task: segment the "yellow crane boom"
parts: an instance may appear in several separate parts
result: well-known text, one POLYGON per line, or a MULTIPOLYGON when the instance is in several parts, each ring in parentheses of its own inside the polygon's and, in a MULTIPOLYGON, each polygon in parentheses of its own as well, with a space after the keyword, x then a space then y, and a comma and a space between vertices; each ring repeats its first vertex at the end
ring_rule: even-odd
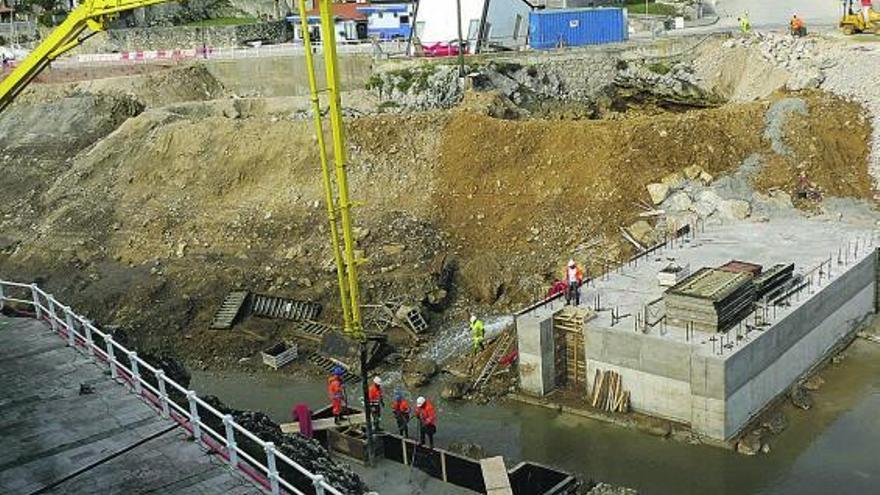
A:
POLYGON ((0 111, 4 110, 23 89, 53 60, 62 54, 78 45, 88 37, 98 32, 105 30, 108 23, 122 12, 158 4, 167 3, 174 0, 84 0, 81 4, 71 11, 63 22, 43 41, 5 78, 0 83, 0 111), (80 36, 87 31, 92 31, 84 37, 80 36))

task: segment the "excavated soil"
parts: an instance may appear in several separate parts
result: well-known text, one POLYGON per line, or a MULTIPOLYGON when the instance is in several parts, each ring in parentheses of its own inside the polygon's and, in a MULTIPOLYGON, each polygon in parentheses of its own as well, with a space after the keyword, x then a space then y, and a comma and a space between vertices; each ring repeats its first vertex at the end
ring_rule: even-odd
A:
MULTIPOLYGON (((100 323, 125 326, 137 348, 170 351, 201 368, 231 367, 289 333, 289 324, 251 318, 228 333, 206 329, 225 292, 236 287, 325 303, 328 321, 335 321, 335 276, 329 248, 316 149, 310 121, 274 113, 257 99, 247 112, 217 111, 222 102, 197 102, 222 95, 222 88, 195 67, 125 79, 126 84, 105 80, 39 89, 9 110, 34 120, 47 109, 63 119, 83 110, 103 124, 90 128, 88 139, 70 141, 62 155, 57 145, 26 133, 2 143, 4 200, 0 205, 0 268, 5 279, 35 280, 100 323), (67 95, 84 93, 114 100, 105 106, 67 95), (123 118, 109 118, 121 102, 128 102, 123 118)), ((762 187, 791 187, 800 163, 827 193, 860 198, 873 197, 867 173, 866 127, 859 107, 819 94, 807 94, 808 116, 790 120, 783 133, 794 155, 779 161, 762 135, 768 102, 733 104, 711 109, 601 121, 500 120, 468 99, 463 109, 348 119, 352 195, 364 204, 356 212, 358 248, 369 261, 362 271, 365 303, 402 296, 417 304, 430 292, 445 289, 449 296, 437 306, 448 310, 428 315, 434 321, 460 317, 466 309, 499 312, 533 300, 571 255, 595 267, 621 259, 630 250, 617 231, 637 219, 642 203, 650 201, 644 185, 695 164, 716 176, 732 171, 748 156, 758 153, 769 164, 757 184, 762 187), (451 282, 440 274, 449 267, 458 268, 451 282)), ((0 118, 1 129, 11 123, 0 118)))

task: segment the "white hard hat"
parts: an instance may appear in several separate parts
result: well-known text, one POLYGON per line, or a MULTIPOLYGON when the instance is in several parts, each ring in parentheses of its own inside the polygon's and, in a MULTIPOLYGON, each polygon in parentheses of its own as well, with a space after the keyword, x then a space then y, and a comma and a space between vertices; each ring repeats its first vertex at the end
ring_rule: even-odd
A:
POLYGON ((418 406, 422 406, 425 404, 426 400, 423 396, 419 396, 416 400, 417 407, 418 406))
POLYGON ((377 385, 382 385, 382 381, 381 377, 377 376, 376 375, 373 379, 373 382, 377 385))
POLYGON ((471 315, 470 318, 470 322, 472 323, 476 321, 477 319, 478 318, 474 315, 471 315))
POLYGON ((574 267, 576 264, 574 260, 572 259, 570 259, 568 265, 570 267, 574 267))

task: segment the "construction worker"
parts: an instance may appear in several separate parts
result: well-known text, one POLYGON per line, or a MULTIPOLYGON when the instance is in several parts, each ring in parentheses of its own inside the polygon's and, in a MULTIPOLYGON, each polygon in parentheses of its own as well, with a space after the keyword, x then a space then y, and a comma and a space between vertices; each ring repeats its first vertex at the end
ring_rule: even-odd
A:
POLYGON ((382 388, 382 381, 379 376, 375 376, 368 390, 368 402, 375 431, 379 431, 382 429, 381 424, 381 413, 384 403, 382 388))
POLYGON ((550 289, 547 294, 546 299, 550 299, 558 294, 562 294, 565 293, 567 287, 566 283, 558 278, 554 278, 553 282, 550 289))
POLYGON ((870 26, 871 21, 870 19, 870 15, 872 8, 872 0, 861 0, 861 12, 863 16, 866 26, 870 26))
POLYGON ((740 24, 740 29, 743 34, 748 34, 751 29, 748 12, 746 10, 742 17, 738 18, 739 26, 740 24))
POLYGON ((416 411, 416 416, 419 420, 419 446, 423 445, 427 435, 429 444, 429 448, 433 450, 433 438, 436 431, 436 413, 433 405, 425 397, 419 396, 416 401, 417 406, 416 411))
POLYGON ((583 282, 583 271, 572 258, 568 264, 565 273, 565 281, 567 285, 567 289, 565 295, 566 301, 566 305, 570 305, 573 298, 575 300, 574 305, 578 307, 580 300, 580 288, 583 282))
POLYGON ((472 349, 475 354, 483 350, 484 348, 485 327, 483 322, 475 316, 471 314, 470 319, 470 325, 472 336, 472 349))
POLYGON ((343 367, 337 366, 332 369, 330 377, 328 379, 328 395, 331 402, 333 416, 336 424, 342 423, 343 415, 343 411, 347 404, 344 385, 342 378, 344 374, 343 367))
POLYGON ((399 434, 404 437, 408 438, 408 424, 410 420, 410 407, 401 390, 396 390, 392 404, 392 411, 397 424, 399 434))
POLYGON ((806 36, 806 31, 805 22, 795 13, 792 17, 790 24, 790 30, 792 36, 801 37, 806 36))

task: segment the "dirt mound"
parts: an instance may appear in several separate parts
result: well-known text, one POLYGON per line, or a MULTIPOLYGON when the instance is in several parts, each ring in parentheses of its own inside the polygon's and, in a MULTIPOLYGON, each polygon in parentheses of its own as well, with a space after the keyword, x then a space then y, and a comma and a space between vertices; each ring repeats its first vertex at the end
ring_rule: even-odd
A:
POLYGON ((69 83, 31 85, 18 99, 16 103, 30 103, 51 101, 60 98, 86 94, 125 97, 139 101, 144 106, 153 108, 175 103, 191 101, 204 101, 224 97, 226 93, 219 81, 211 75, 205 67, 200 65, 193 65, 129 76, 87 80, 69 83))

